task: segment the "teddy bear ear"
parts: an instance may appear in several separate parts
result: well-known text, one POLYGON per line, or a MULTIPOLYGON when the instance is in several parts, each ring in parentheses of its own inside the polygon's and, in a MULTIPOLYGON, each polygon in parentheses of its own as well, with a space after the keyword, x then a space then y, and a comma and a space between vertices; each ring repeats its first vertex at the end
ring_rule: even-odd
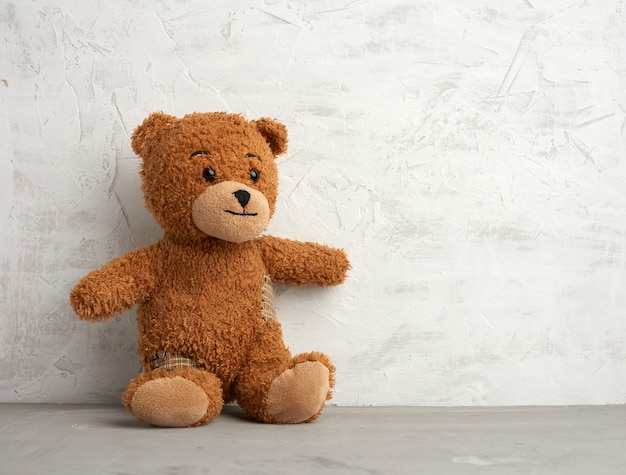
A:
POLYGON ((159 141, 162 136, 174 123, 177 119, 175 117, 159 111, 151 114, 144 120, 142 124, 135 129, 131 138, 131 144, 134 151, 137 155, 144 158, 152 153, 153 148, 159 141))
POLYGON ((280 155, 286 152, 287 150, 288 135, 286 126, 279 122, 273 119, 263 117, 257 120, 252 121, 257 129, 269 144, 274 156, 280 155))

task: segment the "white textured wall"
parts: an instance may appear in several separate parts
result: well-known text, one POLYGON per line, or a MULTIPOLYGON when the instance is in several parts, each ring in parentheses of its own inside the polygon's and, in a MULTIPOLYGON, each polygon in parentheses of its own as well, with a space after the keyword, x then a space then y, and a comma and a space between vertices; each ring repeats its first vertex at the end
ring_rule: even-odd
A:
POLYGON ((490 0, 164 1, 4 0, 0 12, 0 401, 114 402, 136 372, 134 312, 98 325, 78 321, 68 305, 68 291, 83 274, 127 250, 159 238, 161 232, 143 206, 129 134, 149 112, 161 109, 179 116, 192 111, 224 110, 279 118, 291 131, 291 152, 280 160, 281 194, 271 233, 346 247, 355 265, 347 284, 332 290, 278 288, 278 307, 291 350, 320 349, 334 356, 339 369, 335 402, 344 405, 482 405, 623 403, 626 395, 626 30, 626 3, 622 0, 490 0))

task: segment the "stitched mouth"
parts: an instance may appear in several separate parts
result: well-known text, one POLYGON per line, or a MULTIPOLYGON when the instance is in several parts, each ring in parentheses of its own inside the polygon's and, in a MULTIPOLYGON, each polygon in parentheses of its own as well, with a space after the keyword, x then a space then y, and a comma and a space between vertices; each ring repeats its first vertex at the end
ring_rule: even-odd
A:
POLYGON ((257 216, 258 213, 249 213, 245 212, 241 213, 229 210, 223 210, 226 212, 233 215, 240 216, 257 216))

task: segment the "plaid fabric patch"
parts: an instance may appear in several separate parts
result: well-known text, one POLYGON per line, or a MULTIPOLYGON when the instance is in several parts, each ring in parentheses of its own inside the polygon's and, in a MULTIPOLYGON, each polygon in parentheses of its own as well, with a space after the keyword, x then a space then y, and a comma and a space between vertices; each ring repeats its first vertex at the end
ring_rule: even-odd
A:
POLYGON ((170 353, 166 351, 159 351, 150 359, 150 365, 152 370, 161 369, 172 370, 186 368, 195 368, 196 366, 192 359, 186 357, 181 354, 175 353, 170 353))
POLYGON ((272 284, 271 280, 269 276, 264 276, 264 280, 261 299, 261 316, 262 320, 266 322, 270 320, 277 321, 276 311, 274 301, 274 297, 272 284))

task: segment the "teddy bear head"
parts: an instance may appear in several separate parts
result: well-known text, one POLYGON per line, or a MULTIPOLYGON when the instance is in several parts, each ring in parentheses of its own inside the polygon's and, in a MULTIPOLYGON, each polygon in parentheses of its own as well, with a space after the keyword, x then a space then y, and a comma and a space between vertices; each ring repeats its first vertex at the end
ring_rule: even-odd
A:
POLYGON ((287 150, 287 131, 284 125, 272 119, 247 120, 240 115, 221 112, 195 113, 179 118, 160 112, 154 112, 134 132, 132 138, 133 151, 143 159, 140 172, 146 205, 166 233, 177 239, 198 241, 210 237, 232 242, 242 242, 255 238, 265 230, 274 212, 278 189, 278 179, 275 158, 287 150))

